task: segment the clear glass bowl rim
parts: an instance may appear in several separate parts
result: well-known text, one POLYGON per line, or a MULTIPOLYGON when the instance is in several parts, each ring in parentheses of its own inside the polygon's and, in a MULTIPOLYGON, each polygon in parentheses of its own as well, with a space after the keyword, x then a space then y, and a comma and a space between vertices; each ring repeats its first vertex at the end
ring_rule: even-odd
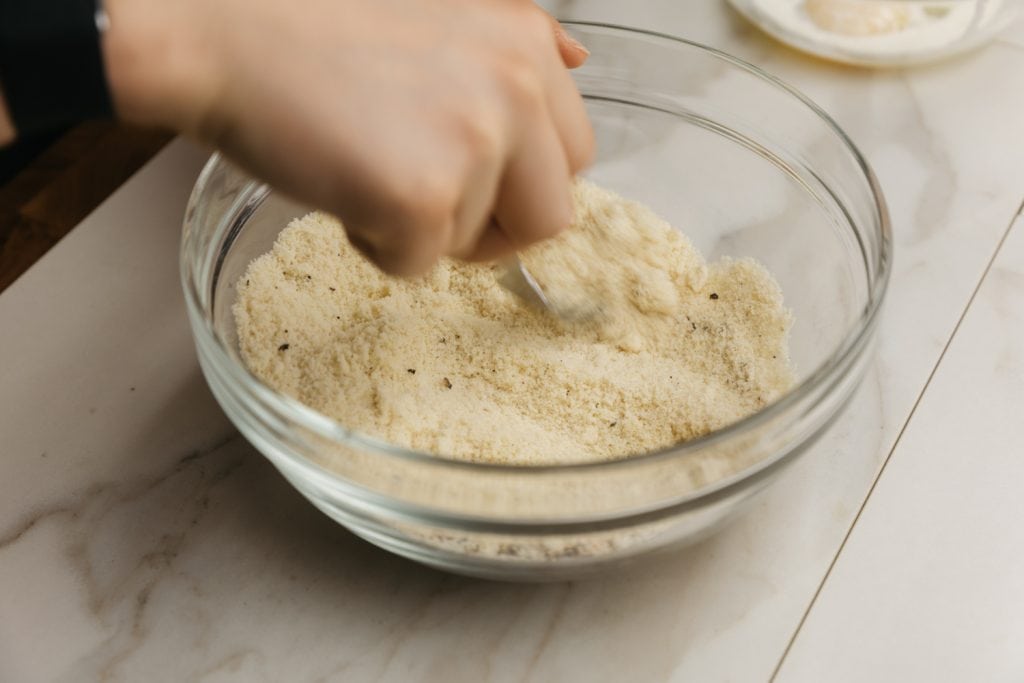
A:
MULTIPOLYGON (((851 154, 869 187, 873 199, 877 246, 874 271, 869 273, 868 301, 842 342, 818 368, 785 395, 756 413, 702 437, 654 451, 609 461, 523 466, 456 460, 400 447, 350 430, 336 421, 265 385, 232 357, 215 331, 212 316, 212 293, 207 308, 199 284, 201 265, 192 261, 191 248, 197 226, 193 225, 197 207, 211 178, 220 166, 228 162, 218 153, 212 154, 200 173, 189 198, 180 253, 180 268, 184 294, 196 341, 213 356, 215 363, 227 372, 235 386, 283 418, 320 437, 388 457, 408 460, 440 470, 453 469, 486 472, 490 474, 553 474, 627 468, 669 459, 682 458, 731 439, 740 437, 782 414, 807 396, 842 380, 845 370, 866 350, 887 290, 892 263, 892 239, 890 218, 878 180, 855 144, 825 111, 794 87, 748 62, 715 48, 661 32, 599 22, 567 21, 562 23, 570 32, 576 27, 604 30, 622 36, 638 36, 680 45, 697 50, 747 72, 786 93, 813 112, 839 139, 851 154)), ((317 463, 293 451, 286 456, 302 469, 337 478, 317 463)), ((727 479, 742 480, 772 465, 787 454, 778 452, 775 457, 752 465, 727 479)), ((219 248, 219 241, 210 244, 219 248)))

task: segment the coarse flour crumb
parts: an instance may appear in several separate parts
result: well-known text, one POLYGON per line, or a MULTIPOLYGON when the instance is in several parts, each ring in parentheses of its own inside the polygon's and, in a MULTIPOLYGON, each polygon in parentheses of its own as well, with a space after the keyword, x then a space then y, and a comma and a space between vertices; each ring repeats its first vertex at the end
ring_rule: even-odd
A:
POLYGON ((239 282, 234 313, 243 360, 257 378, 356 431, 405 447, 456 459, 523 465, 612 460, 669 446, 709 433, 756 411, 784 393, 794 382, 786 345, 791 319, 776 281, 752 259, 706 262, 687 239, 648 209, 586 181, 576 181, 574 226, 558 237, 525 251, 521 258, 547 290, 601 304, 600 314, 580 323, 567 322, 523 303, 497 283, 498 266, 444 261, 422 280, 401 280, 384 275, 352 249, 338 220, 318 212, 293 221, 279 236, 270 252, 254 260, 239 282))

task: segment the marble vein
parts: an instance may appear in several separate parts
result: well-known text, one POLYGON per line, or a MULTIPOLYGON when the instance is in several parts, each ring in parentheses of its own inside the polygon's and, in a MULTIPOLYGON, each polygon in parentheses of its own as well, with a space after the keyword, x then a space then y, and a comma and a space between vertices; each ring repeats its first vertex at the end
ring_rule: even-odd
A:
POLYGON ((1022 469, 1020 399, 1024 394, 1024 304, 1024 219, 1018 218, 1003 242, 966 315, 882 478, 781 666, 778 681, 854 680, 1017 680, 1024 669, 1024 658, 1018 645, 1024 626, 1016 607, 1024 597, 1024 535, 1014 522, 1022 509, 1015 486, 1022 469), (856 640, 856 649, 838 645, 856 640))

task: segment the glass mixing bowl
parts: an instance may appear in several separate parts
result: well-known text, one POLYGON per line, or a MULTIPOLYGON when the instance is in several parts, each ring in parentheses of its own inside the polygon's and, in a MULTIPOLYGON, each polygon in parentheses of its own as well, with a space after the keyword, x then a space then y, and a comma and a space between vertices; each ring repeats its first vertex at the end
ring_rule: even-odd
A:
POLYGON ((585 175, 625 196, 644 202, 688 234, 707 257, 756 257, 776 276, 795 317, 790 344, 799 382, 787 395, 752 416, 702 438, 657 452, 612 462, 555 466, 516 467, 459 462, 396 447, 349 429, 266 386, 249 373, 240 358, 232 312, 236 282, 253 258, 266 252, 288 221, 307 212, 214 155, 198 178, 186 213, 180 272, 201 366, 214 394, 236 426, 313 504, 355 533, 395 553, 445 570, 490 578, 541 580, 573 577, 702 537, 732 517, 828 428, 862 379, 890 270, 891 240, 885 205, 874 176, 852 143, 820 109, 779 80, 726 54, 668 36, 598 24, 568 24, 569 31, 592 51, 587 64, 573 73, 594 123, 599 159, 585 175))
POLYGON ((1020 0, 728 0, 732 6, 767 33, 779 40, 805 52, 843 63, 876 67, 898 67, 930 62, 970 51, 992 39, 1016 18, 1024 1, 1020 0))

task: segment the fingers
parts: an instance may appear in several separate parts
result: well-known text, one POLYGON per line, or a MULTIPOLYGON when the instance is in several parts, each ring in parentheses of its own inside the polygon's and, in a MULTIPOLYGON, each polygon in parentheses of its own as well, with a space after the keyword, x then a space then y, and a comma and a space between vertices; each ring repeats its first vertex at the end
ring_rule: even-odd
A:
MULTIPOLYGON (((571 172, 558 133, 543 111, 525 120, 529 122, 525 127, 508 163, 500 186, 494 216, 498 226, 514 247, 520 249, 532 243, 552 236, 569 226, 573 212, 570 193, 571 172)), ((543 102, 536 105, 543 110, 543 102)))
POLYGON ((594 132, 586 111, 585 105, 569 73, 559 65, 547 74, 547 103, 552 120, 560 138, 571 173, 575 174, 586 168, 593 162, 595 154, 594 132))
POLYGON ((483 134, 465 136, 472 141, 467 170, 462 183, 464 188, 454 216, 454 230, 445 254, 466 260, 476 251, 486 225, 490 222, 502 179, 507 151, 505 145, 497 142, 501 135, 494 133, 493 135, 483 134))
MULTIPOLYGON (((497 177, 481 171, 470 174, 474 189, 464 200, 455 231, 463 237, 447 253, 469 261, 492 261, 556 234, 569 225, 572 215, 569 187, 571 176, 592 163, 594 152, 593 131, 582 100, 563 63, 551 63, 540 76, 544 81, 544 106, 532 111, 536 116, 523 139, 517 141, 502 177, 500 168, 496 168, 497 177), (487 220, 493 208, 493 219, 487 220)), ((581 64, 588 54, 584 48, 569 37, 555 20, 551 19, 562 60, 568 65, 581 64)))
POLYGON ((412 277, 424 274, 448 251, 454 230, 454 211, 458 186, 439 175, 406 173, 402 181, 368 172, 366 177, 353 182, 352 192, 348 193, 348 201, 339 204, 337 211, 343 220, 350 243, 383 271, 400 277, 412 277))
POLYGON ((562 64, 550 64, 546 74, 547 81, 548 105, 563 143, 571 172, 577 173, 591 164, 595 153, 593 131, 583 103, 575 84, 563 66, 571 69, 583 65, 590 52, 580 43, 570 36, 555 18, 548 15, 562 64))
MULTIPOLYGON (((569 36, 555 20, 537 10, 524 14, 519 35, 532 35, 532 50, 512 50, 510 61, 489 77, 503 97, 495 110, 503 113, 498 117, 485 116, 492 104, 471 112, 468 108, 437 127, 432 152, 389 161, 395 172, 378 172, 365 188, 368 210, 344 217, 352 244, 386 272, 410 277, 426 272, 443 255, 475 261, 490 261, 555 235, 570 225, 573 213, 570 186, 573 175, 590 164, 594 156, 594 137, 584 104, 567 69, 582 64, 589 53, 569 36), (431 168, 432 182, 424 182, 424 174, 413 184, 401 170, 413 164, 431 168), (379 189, 403 178, 403 190, 380 193, 379 189)), ((424 145, 420 142, 407 149, 418 149, 424 145)))
POLYGON ((429 271, 443 254, 444 239, 433 237, 438 231, 436 226, 427 226, 418 221, 409 223, 407 227, 392 222, 383 230, 381 225, 365 224, 345 225, 349 243, 387 274, 403 277, 416 277, 429 271))

